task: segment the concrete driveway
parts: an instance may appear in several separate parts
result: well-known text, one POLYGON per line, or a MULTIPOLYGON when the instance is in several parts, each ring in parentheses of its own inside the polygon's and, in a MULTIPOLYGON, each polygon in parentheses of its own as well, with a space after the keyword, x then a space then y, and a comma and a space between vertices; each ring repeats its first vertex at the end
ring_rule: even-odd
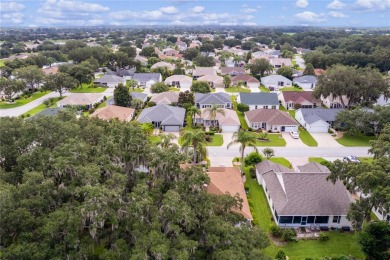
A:
POLYGON ((328 133, 311 133, 312 137, 317 141, 318 145, 318 147, 345 147, 341 145, 328 133))
POLYGON ((257 93, 261 92, 259 88, 248 88, 250 89, 252 93, 257 93))
POLYGON ((221 146, 226 147, 232 140, 233 133, 221 133, 223 137, 223 145, 221 146))
POLYGON ((291 133, 283 132, 282 135, 286 142, 286 147, 293 147, 300 148, 309 147, 305 145, 299 137, 299 139, 295 139, 289 134, 291 133))

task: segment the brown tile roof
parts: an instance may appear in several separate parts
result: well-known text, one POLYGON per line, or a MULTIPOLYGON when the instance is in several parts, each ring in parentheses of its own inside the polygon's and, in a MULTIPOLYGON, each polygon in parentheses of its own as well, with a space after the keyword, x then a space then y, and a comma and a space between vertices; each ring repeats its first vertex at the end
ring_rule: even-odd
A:
POLYGON ((314 69, 314 72, 316 76, 318 76, 324 74, 326 71, 322 69, 314 69))
POLYGON ((91 117, 95 117, 99 118, 103 120, 108 120, 116 118, 120 120, 121 121, 129 121, 131 120, 134 113, 134 109, 132 108, 123 107, 119 106, 111 105, 96 110, 91 116, 91 117))
POLYGON ((247 220, 252 220, 252 217, 249 206, 244 187, 244 185, 239 169, 234 167, 209 167, 208 174, 210 178, 210 183, 207 189, 208 192, 214 194, 219 195, 228 193, 232 196, 238 195, 243 200, 241 209, 237 208, 231 209, 234 211, 242 214, 247 220))
POLYGON ((282 94, 284 98, 285 101, 287 102, 291 101, 295 103, 301 103, 305 101, 308 101, 312 103, 318 103, 321 101, 318 99, 314 98, 313 93, 312 91, 302 91, 304 92, 296 91, 283 91, 282 94))
POLYGON ((246 118, 247 117, 250 122, 264 122, 268 124, 275 125, 300 125, 286 112, 275 109, 256 109, 246 112, 245 113, 246 118))
POLYGON ((241 81, 252 83, 260 83, 260 81, 254 77, 249 75, 237 75, 239 76, 232 77, 231 81, 233 82, 231 83, 241 81))

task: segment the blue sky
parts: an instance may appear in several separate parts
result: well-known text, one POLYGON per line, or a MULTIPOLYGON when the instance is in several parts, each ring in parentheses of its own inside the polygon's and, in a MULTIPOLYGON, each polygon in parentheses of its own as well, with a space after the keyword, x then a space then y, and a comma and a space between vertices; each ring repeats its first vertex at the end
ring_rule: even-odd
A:
POLYGON ((151 0, 136 1, 132 0, 108 0, 104 1, 70 0, 47 0, 43 1, 35 0, 26 1, 18 0, 11 1, 1 0, 0 5, 1 26, 85 26, 108 25, 243 25, 276 26, 294 26, 298 25, 309 26, 370 27, 390 27, 390 0, 289 0, 264 1, 258 0, 244 1, 236 1, 214 0, 209 1, 185 0, 167 0, 163 1, 151 0))

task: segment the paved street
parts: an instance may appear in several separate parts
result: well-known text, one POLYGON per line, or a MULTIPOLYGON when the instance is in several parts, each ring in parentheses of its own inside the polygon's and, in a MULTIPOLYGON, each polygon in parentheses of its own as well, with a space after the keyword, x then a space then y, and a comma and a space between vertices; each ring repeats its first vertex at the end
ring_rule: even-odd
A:
POLYGON ((305 69, 306 67, 305 63, 302 57, 300 56, 295 56, 295 60, 297 64, 298 64, 300 68, 305 69))

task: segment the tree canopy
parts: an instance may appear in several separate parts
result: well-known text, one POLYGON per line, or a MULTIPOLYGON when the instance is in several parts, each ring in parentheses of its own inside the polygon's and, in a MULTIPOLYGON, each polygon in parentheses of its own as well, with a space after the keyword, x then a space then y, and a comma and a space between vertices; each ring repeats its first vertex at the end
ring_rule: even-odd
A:
POLYGON ((169 91, 169 86, 167 85, 163 82, 157 82, 153 84, 150 89, 151 93, 160 93, 169 91))
POLYGON ((272 71, 272 66, 269 62, 268 60, 261 58, 263 59, 256 59, 253 63, 249 65, 250 70, 252 75, 256 76, 257 75, 264 76, 265 73, 272 71))
POLYGON ((63 73, 59 73, 53 74, 46 77, 46 81, 42 88, 45 90, 55 91, 59 92, 61 98, 63 93, 69 90, 74 89, 76 88, 78 84, 77 80, 76 80, 67 74, 63 73))
POLYGON ((202 81, 194 81, 191 86, 191 91, 197 93, 210 93, 211 91, 210 84, 208 82, 202 81))
POLYGON ((214 58, 209 56, 204 56, 200 54, 198 54, 193 60, 194 64, 201 67, 213 67, 215 65, 214 58))
POLYGON ((122 84, 120 84, 115 88, 114 93, 114 99, 115 103, 117 106, 128 107, 131 105, 132 98, 129 91, 128 87, 122 84))

